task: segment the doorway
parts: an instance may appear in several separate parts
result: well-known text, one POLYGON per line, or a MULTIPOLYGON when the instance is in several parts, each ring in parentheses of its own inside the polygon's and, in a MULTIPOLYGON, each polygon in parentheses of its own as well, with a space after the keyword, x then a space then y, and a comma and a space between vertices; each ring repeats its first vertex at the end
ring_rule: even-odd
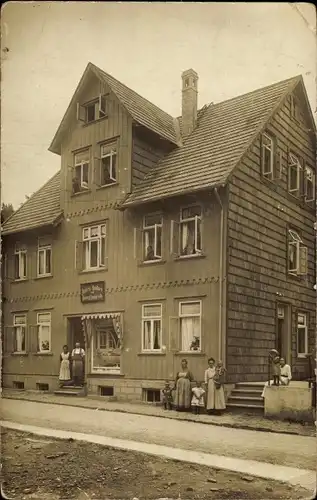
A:
POLYGON ((277 304, 277 318, 276 341, 276 349, 279 353, 281 357, 285 358, 285 359, 288 364, 292 361, 289 359, 290 353, 290 330, 289 311, 289 307, 284 304, 277 304))
POLYGON ((68 345, 70 352, 75 348, 76 341, 77 342, 79 342, 82 348, 85 349, 85 341, 83 328, 81 319, 80 315, 76 317, 69 317, 68 320, 68 345))

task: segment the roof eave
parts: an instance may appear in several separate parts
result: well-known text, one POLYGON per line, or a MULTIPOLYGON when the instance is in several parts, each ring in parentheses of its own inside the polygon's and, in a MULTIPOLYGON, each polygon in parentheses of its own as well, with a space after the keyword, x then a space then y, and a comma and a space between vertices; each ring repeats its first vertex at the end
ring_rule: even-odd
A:
POLYGON ((64 217, 63 212, 61 212, 50 221, 43 223, 33 225, 26 228, 22 228, 17 230, 10 230, 6 231, 5 229, 2 229, 1 234, 2 236, 6 236, 14 234, 24 233, 29 231, 33 231, 36 229, 38 229, 46 227, 56 227, 60 224, 64 217))

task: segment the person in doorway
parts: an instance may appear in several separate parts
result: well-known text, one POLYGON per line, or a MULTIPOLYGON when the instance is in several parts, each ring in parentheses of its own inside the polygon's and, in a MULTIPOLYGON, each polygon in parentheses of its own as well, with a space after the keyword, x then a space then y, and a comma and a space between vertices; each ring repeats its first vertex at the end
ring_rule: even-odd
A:
POLYGON ((193 394, 191 403, 192 411, 195 415, 200 414, 200 410, 204 407, 204 397, 205 391, 202 387, 200 382, 196 382, 195 386, 192 390, 192 394, 193 394))
MULTIPOLYGON (((280 385, 287 386, 290 382, 292 378, 291 368, 290 365, 286 364, 285 358, 280 358, 279 365, 280 363, 280 376, 279 381, 280 385)), ((273 385, 273 380, 269 380, 271 381, 265 383, 263 391, 261 397, 264 398, 266 389, 269 385, 273 385)))
POLYGON ((60 385, 62 386, 67 383, 69 383, 71 379, 70 370, 70 353, 67 345, 65 345, 64 344, 62 353, 60 355, 60 368, 59 377, 60 385))
POLYGON ((85 351, 81 347, 79 342, 76 342, 75 347, 72 352, 71 358, 72 362, 72 372, 74 385, 77 386, 83 385, 84 373, 85 351))
POLYGON ((186 359, 181 360, 181 370, 177 373, 175 383, 175 409, 178 411, 185 411, 190 409, 191 405, 191 381, 193 381, 193 376, 188 367, 188 363, 186 359))

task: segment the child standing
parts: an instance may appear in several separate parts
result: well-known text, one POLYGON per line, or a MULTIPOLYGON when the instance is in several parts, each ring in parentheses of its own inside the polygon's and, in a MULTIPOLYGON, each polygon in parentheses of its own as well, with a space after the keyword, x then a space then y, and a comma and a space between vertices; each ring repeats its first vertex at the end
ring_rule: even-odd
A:
POLYGON ((193 394, 191 403, 192 411, 195 415, 200 414, 200 409, 205 406, 204 405, 204 398, 205 390, 201 387, 201 383, 196 381, 195 386, 192 390, 192 394, 193 394))
POLYGON ((172 394, 172 387, 171 389, 170 384, 167 380, 164 388, 161 392, 161 399, 165 410, 171 410, 172 408, 173 397, 172 394))

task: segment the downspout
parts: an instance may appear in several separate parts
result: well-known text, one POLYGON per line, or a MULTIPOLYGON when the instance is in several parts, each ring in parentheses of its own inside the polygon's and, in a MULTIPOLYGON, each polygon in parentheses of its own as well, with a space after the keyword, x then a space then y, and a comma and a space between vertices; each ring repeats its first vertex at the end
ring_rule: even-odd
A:
POLYGON ((219 308, 218 331, 218 359, 221 360, 225 363, 225 351, 226 353, 225 344, 225 340, 223 337, 223 320, 222 322, 223 314, 223 254, 224 246, 223 242, 224 238, 224 210, 222 202, 218 192, 218 188, 214 188, 215 195, 221 210, 220 229, 219 255, 219 308))

